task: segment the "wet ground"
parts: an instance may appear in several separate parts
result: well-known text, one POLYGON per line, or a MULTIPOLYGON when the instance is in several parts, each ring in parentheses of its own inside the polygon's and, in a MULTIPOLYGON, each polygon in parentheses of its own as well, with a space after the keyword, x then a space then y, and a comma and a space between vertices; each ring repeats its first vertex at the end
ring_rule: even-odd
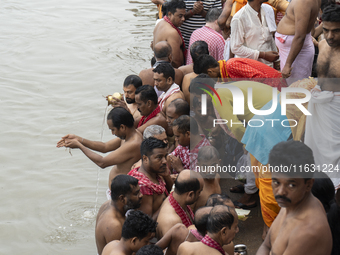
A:
MULTIPOLYGON (((263 227, 264 223, 262 218, 261 213, 259 198, 257 198, 257 207, 250 209, 251 211, 248 217, 245 221, 239 221, 239 232, 236 236, 234 240, 234 244, 245 244, 247 247, 248 255, 255 255, 259 247, 262 243, 262 237, 263 227)), ((233 201, 238 199, 243 195, 236 193, 230 193, 229 188, 242 183, 230 178, 225 179, 221 179, 220 185, 223 193, 225 193, 230 196, 233 201)))

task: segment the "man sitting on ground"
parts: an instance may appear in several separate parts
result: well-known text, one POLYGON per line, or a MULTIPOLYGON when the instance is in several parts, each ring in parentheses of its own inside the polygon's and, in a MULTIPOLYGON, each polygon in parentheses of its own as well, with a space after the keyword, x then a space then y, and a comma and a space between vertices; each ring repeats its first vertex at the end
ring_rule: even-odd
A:
POLYGON ((153 219, 157 219, 158 213, 161 206, 168 193, 171 189, 173 184, 169 171, 166 164, 167 146, 164 142, 153 137, 150 137, 143 141, 141 146, 142 164, 139 168, 136 168, 130 171, 128 174, 138 179, 141 188, 141 192, 143 195, 142 206, 141 204, 140 210, 149 215, 153 217, 153 219))
POLYGON ((275 198, 281 209, 270 228, 265 240, 257 252, 258 255, 265 254, 296 254, 327 255, 331 254, 332 248, 332 237, 325 211, 321 203, 312 195, 311 191, 314 181, 313 176, 313 172, 307 171, 307 167, 311 167, 315 165, 312 150, 301 142, 291 140, 286 142, 281 142, 274 146, 269 155, 269 165, 274 169, 286 168, 304 166, 305 167, 296 172, 272 171, 272 185, 275 198))
POLYGON ((120 107, 116 107, 110 111, 107 117, 107 123, 109 128, 112 132, 112 134, 118 137, 105 143, 97 141, 93 141, 82 138, 73 134, 69 134, 65 136, 57 143, 57 147, 79 148, 87 157, 100 167, 103 168, 114 165, 109 176, 109 188, 114 177, 119 174, 127 174, 131 168, 133 164, 137 162, 140 158, 140 145, 142 142, 142 136, 134 127, 134 119, 130 112, 125 109, 120 107), (108 155, 104 157, 90 150, 98 151, 103 153, 110 152, 108 155))
POLYGON ((238 217, 234 209, 227 206, 221 205, 216 205, 211 211, 208 218, 207 227, 207 233, 201 241, 202 242, 185 242, 180 245, 177 254, 180 255, 194 255, 207 254, 216 255, 225 254, 225 252, 222 247, 222 246, 230 243, 235 237, 236 233, 238 233, 238 217))
POLYGON ((163 249, 167 248, 165 255, 176 255, 178 248, 180 244, 186 241, 191 242, 199 242, 205 236, 206 232, 206 228, 208 216, 210 212, 213 207, 212 206, 208 207, 202 207, 196 211, 194 219, 195 229, 188 229, 183 223, 179 223, 173 226, 170 230, 166 232, 162 239, 155 244, 163 249))
POLYGON ((183 223, 187 227, 193 224, 194 215, 189 205, 193 204, 198 198, 203 188, 204 184, 202 177, 198 173, 188 170, 183 170, 178 176, 175 182, 175 189, 163 203, 159 213, 158 220, 157 237, 162 238, 168 230, 178 223, 183 223))
MULTIPOLYGON (((158 96, 163 92, 161 91, 159 92, 156 87, 154 87, 154 82, 153 75, 154 77, 153 69, 162 63, 170 63, 171 65, 172 59, 172 49, 169 43, 165 41, 159 41, 154 47, 154 53, 156 61, 152 68, 146 69, 141 71, 139 74, 143 82, 143 85, 148 85, 146 84, 153 86, 155 89, 158 96)), ((182 85, 183 76, 183 72, 180 70, 176 68, 174 68, 175 72, 175 75, 174 82, 180 86, 182 85)))
POLYGON ((114 240, 119 240, 121 237, 121 233, 125 217, 126 212, 130 209, 136 209, 140 207, 143 194, 140 193, 140 189, 137 179, 128 175, 117 175, 113 180, 111 184, 111 199, 103 204, 100 208, 98 212, 96 221, 95 234, 97 249, 99 255, 103 252, 102 251, 106 244, 114 240))
POLYGON ((174 82, 175 73, 174 69, 170 64, 166 63, 163 63, 158 65, 154 70, 153 68, 155 85, 158 90, 164 92, 159 96, 158 101, 158 103, 160 107, 160 110, 165 114, 167 106, 168 106, 170 102, 177 98, 181 98, 184 99, 184 96, 179 86, 175 83, 174 82))
POLYGON ((103 251, 102 255, 131 255, 138 251, 142 247, 149 244, 151 239, 155 236, 156 229, 157 223, 153 220, 147 215, 140 211, 130 211, 123 225, 121 237, 120 241, 113 241, 106 245, 103 251))
POLYGON ((155 91, 151 85, 145 85, 138 88, 135 93, 135 98, 138 109, 142 116, 141 120, 139 121, 137 129, 142 133, 144 132, 145 128, 151 125, 159 125, 163 127, 163 128, 167 128, 166 118, 162 115, 161 110, 158 104, 158 100, 157 95, 155 91))

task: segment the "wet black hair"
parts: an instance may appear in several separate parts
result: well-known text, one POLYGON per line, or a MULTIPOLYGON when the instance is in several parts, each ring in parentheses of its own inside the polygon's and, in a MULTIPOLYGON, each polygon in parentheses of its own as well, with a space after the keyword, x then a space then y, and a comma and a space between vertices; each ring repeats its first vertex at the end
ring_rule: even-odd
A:
POLYGON ((131 128, 134 126, 134 119, 131 113, 124 108, 120 107, 114 107, 109 113, 107 117, 107 120, 112 120, 113 126, 116 128, 120 128, 121 125, 125 125, 126 127, 131 128))
POLYGON ((138 210, 134 211, 130 211, 123 225, 122 230, 122 238, 126 240, 136 237, 140 240, 148 236, 149 233, 155 233, 156 231, 157 222, 156 222, 146 214, 138 210))
POLYGON ((167 1, 166 8, 166 13, 168 14, 169 12, 173 14, 175 14, 176 10, 179 9, 185 9, 186 7, 186 5, 184 1, 182 0, 170 0, 172 1, 167 1))
POLYGON ((155 88, 150 85, 144 85, 136 89, 135 94, 136 95, 140 94, 140 100, 144 102, 145 103, 150 100, 156 105, 158 104, 158 98, 157 94, 154 89, 155 88))
POLYGON ((208 74, 208 69, 212 68, 219 67, 219 63, 217 62, 215 58, 210 55, 203 54, 205 55, 198 56, 196 61, 194 63, 193 69, 196 74, 200 74, 203 73, 208 74))
POLYGON ((175 78, 175 71, 171 64, 169 63, 162 63, 158 65, 157 66, 157 67, 153 69, 153 71, 154 73, 163 74, 164 78, 167 79, 170 77, 171 77, 173 81, 175 78))
POLYGON ((145 155, 148 157, 152 154, 153 150, 157 148, 166 148, 167 146, 167 144, 160 140, 153 137, 150 137, 144 140, 143 141, 141 145, 141 156, 145 155))
POLYGON ((128 175, 120 174, 122 175, 118 175, 112 180, 111 185, 111 198, 113 201, 117 201, 120 195, 126 196, 128 193, 132 192, 132 190, 131 186, 136 187, 138 184, 138 179, 129 175, 128 175))
POLYGON ((126 87, 132 84, 136 89, 141 86, 142 86, 142 81, 140 77, 136 75, 129 75, 129 77, 128 75, 124 81, 123 86, 126 87))
MULTIPOLYGON (((311 167, 315 163, 312 150, 305 144, 298 141, 291 140, 287 141, 281 142, 275 145, 270 152, 268 164, 272 167, 276 167, 281 169, 283 167, 287 167, 291 169, 297 168, 302 165, 302 166, 306 166, 311 167)), ((313 177, 313 172, 308 170, 303 167, 301 172, 299 167, 299 171, 280 171, 278 172, 288 176, 292 178, 305 178, 305 181, 313 177)))

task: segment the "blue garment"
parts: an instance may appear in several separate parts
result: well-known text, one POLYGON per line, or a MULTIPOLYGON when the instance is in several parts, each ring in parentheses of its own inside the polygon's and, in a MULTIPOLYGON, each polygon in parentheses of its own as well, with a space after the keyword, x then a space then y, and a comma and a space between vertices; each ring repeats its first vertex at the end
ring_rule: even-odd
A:
MULTIPOLYGON (((241 141, 242 143, 246 145, 245 149, 255 157, 258 161, 264 165, 268 164, 270 150, 278 143, 283 141, 287 141, 291 134, 291 130, 289 121, 287 119, 286 115, 281 115, 280 94, 279 92, 278 97, 278 103, 277 108, 274 113, 265 116, 261 115, 255 115, 248 123, 248 125, 241 141), (257 125, 259 126, 261 122, 256 120, 262 120, 264 123, 264 125, 260 127, 253 127, 249 125, 249 123, 254 126, 257 125), (276 119, 276 121, 268 121, 271 119, 276 119), (282 121, 284 121, 283 124, 288 127, 285 127, 282 125, 282 121)), ((272 104, 272 100, 260 109, 262 110, 266 110, 271 108, 272 104)))

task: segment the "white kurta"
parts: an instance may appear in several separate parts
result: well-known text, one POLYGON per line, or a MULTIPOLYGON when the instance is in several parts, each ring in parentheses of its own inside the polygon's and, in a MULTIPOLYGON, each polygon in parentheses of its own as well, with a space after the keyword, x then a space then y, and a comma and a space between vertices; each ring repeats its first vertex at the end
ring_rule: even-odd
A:
MULTIPOLYGON (((259 57, 260 52, 277 51, 274 38, 271 32, 275 32, 273 30, 274 24, 271 24, 270 29, 268 25, 268 21, 272 23, 273 18, 266 18, 266 12, 264 8, 268 7, 261 7, 261 22, 258 16, 258 12, 255 11, 248 3, 238 11, 234 16, 231 22, 231 40, 230 42, 231 50, 235 55, 235 57, 242 58, 248 58, 252 59, 257 60, 273 68, 273 63, 265 60, 259 57)), ((266 9, 269 14, 269 10, 266 9)))

